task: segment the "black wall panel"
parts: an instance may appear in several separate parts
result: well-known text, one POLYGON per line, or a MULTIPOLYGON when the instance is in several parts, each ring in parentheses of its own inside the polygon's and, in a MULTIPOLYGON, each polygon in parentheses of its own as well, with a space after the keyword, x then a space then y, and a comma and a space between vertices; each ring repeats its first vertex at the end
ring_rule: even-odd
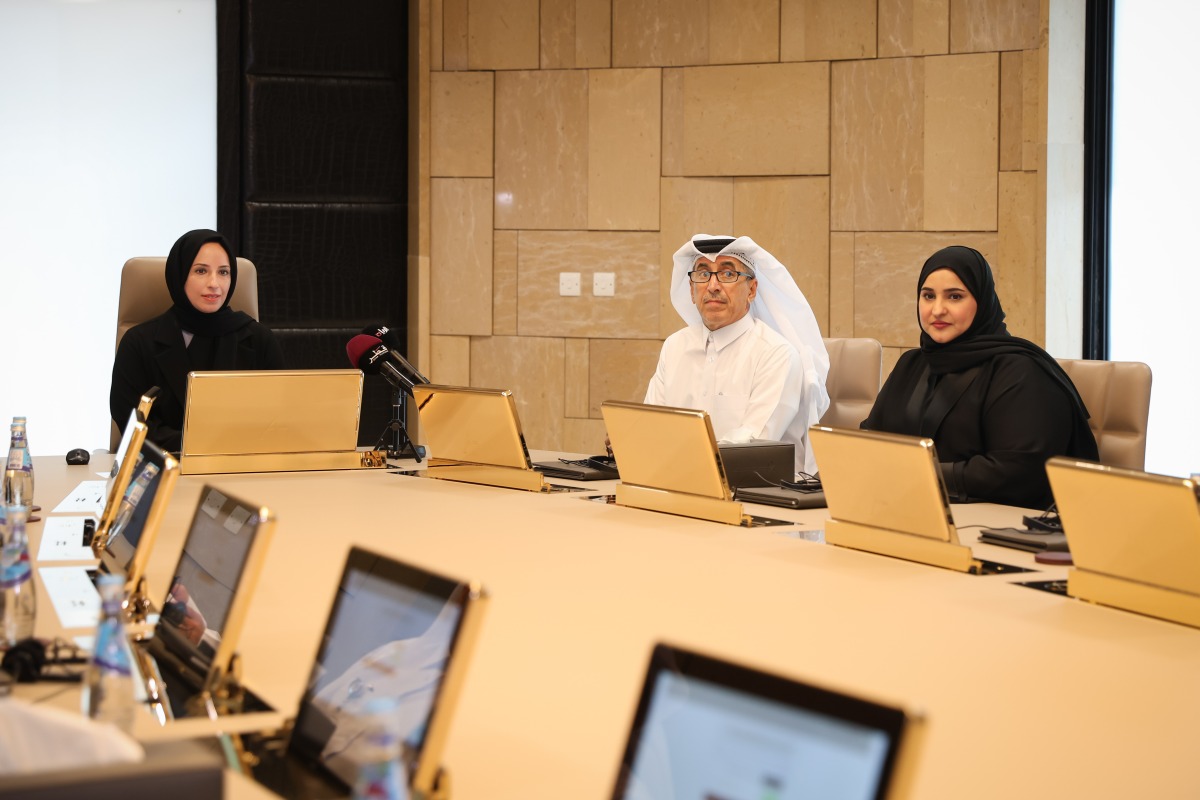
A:
MULTIPOLYGON (((407 112, 407 7, 398 0, 218 0, 218 221, 237 249, 258 265, 261 319, 279 335, 287 364, 295 368, 349 367, 344 345, 365 326, 383 324, 403 330, 406 326, 407 112)), ((380 379, 367 380, 359 444, 373 444, 390 416, 390 387, 380 379)))

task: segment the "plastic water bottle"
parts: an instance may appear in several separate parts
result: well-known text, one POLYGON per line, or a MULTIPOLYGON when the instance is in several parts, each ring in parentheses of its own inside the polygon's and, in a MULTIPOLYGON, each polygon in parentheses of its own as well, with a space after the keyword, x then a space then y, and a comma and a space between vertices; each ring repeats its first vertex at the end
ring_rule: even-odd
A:
POLYGON ((122 607, 125 579, 120 573, 98 575, 97 587, 101 597, 101 614, 96 631, 92 655, 85 673, 82 697, 82 710, 85 715, 100 722, 108 722, 127 732, 131 730, 137 705, 132 674, 130 647, 124 623, 122 607))
POLYGON ((353 793, 354 800, 408 800, 407 777, 400 760, 401 750, 399 727, 398 703, 395 698, 381 697, 370 700, 362 709, 364 727, 363 742, 355 755, 361 759, 353 793))
POLYGON ((135 480, 131 482, 122 500, 115 518, 109 530, 105 546, 119 538, 136 510, 147 488, 161 470, 156 464, 148 463, 143 464, 144 458, 139 454, 135 469, 141 468, 135 480))
MULTIPOLYGON (((29 474, 29 483, 30 497, 32 498, 34 490, 34 472, 31 451, 29 444, 28 428, 25 416, 14 416, 13 422, 19 425, 24 439, 25 449, 23 460, 23 467, 29 474)), ((31 511, 37 512, 40 507, 33 507, 31 502, 31 511)))
POLYGON ((29 508, 25 506, 9 506, 6 510, 3 543, 0 549, 0 622, 3 638, 10 646, 33 635, 36 612, 36 602, 25 526, 29 508))
POLYGON ((33 506, 33 470, 27 444, 24 424, 15 421, 10 427, 11 437, 4 478, 4 504, 11 506, 33 506))

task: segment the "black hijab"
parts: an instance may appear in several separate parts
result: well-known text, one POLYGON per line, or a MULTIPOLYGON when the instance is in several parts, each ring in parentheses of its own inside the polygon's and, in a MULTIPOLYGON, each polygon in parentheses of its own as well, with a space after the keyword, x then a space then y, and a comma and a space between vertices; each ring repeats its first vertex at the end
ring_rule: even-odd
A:
MULTIPOLYGON (((932 376, 961 372, 984 363, 999 355, 1013 354, 1031 358, 1059 385, 1071 400, 1085 426, 1089 415, 1074 385, 1056 360, 1033 342, 1009 334, 1004 323, 1005 315, 995 288, 993 273, 984 256, 974 249, 963 246, 950 246, 936 252, 923 265, 917 284, 918 296, 929 274, 941 269, 951 269, 978 303, 976 315, 968 329, 946 344, 938 344, 922 330, 920 339, 921 351, 932 376)), ((918 322, 921 317, 918 303, 918 322)))
POLYGON ((248 314, 228 308, 236 285, 237 275, 237 265, 235 255, 229 242, 218 232, 206 229, 197 229, 186 233, 178 239, 172 247, 166 261, 165 276, 168 289, 173 302, 171 311, 183 329, 197 336, 216 338, 243 328, 253 320, 248 314), (229 259, 230 273, 230 286, 220 309, 210 314, 195 308, 186 295, 185 285, 192 266, 202 246, 215 241, 224 249, 229 259))

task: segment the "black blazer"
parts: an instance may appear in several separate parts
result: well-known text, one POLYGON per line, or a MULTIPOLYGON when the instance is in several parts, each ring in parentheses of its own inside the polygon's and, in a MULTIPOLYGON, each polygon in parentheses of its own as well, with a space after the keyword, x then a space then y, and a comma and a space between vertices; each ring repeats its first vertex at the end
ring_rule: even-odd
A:
MULTIPOLYGON (((110 415, 123 432, 132 409, 136 407, 142 394, 154 385, 160 387, 160 393, 153 406, 148 421, 148 438, 168 451, 179 452, 181 445, 184 405, 187 389, 187 373, 198 368, 192 366, 179 324, 169 310, 160 316, 131 328, 120 341, 114 363, 110 395, 110 415)), ((255 321, 218 339, 217 361, 209 368, 223 370, 249 370, 278 369, 283 367, 282 352, 271 330, 255 321)))
POLYGON ((1063 455, 1092 460, 1097 458, 1096 442, 1085 424, 1083 437, 1076 436, 1074 405, 1064 390, 1033 358, 1014 354, 998 355, 973 368, 941 376, 930 389, 928 369, 918 349, 904 353, 879 393, 870 416, 861 424, 864 429, 932 437, 951 499, 963 502, 982 501, 1044 509, 1053 501, 1044 465, 1050 456, 1063 455))

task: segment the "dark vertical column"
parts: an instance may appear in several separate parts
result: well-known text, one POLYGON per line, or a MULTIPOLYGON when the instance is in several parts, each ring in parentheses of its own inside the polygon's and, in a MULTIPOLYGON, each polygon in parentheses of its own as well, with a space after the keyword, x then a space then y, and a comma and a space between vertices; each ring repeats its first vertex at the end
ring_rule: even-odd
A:
POLYGON ((1113 0, 1096 0, 1087 4, 1086 18, 1084 150, 1083 291, 1083 357, 1089 359, 1107 359, 1109 354, 1109 307, 1111 168, 1113 45, 1113 0))
MULTIPOLYGON (((347 367, 344 344, 365 325, 385 324, 403 330, 406 324, 407 148, 407 4, 397 0, 218 0, 218 220, 240 251, 258 265, 261 317, 278 335, 289 366, 297 368, 347 367)), ((390 415, 389 390, 381 379, 368 380, 359 443, 373 444, 390 415)))

